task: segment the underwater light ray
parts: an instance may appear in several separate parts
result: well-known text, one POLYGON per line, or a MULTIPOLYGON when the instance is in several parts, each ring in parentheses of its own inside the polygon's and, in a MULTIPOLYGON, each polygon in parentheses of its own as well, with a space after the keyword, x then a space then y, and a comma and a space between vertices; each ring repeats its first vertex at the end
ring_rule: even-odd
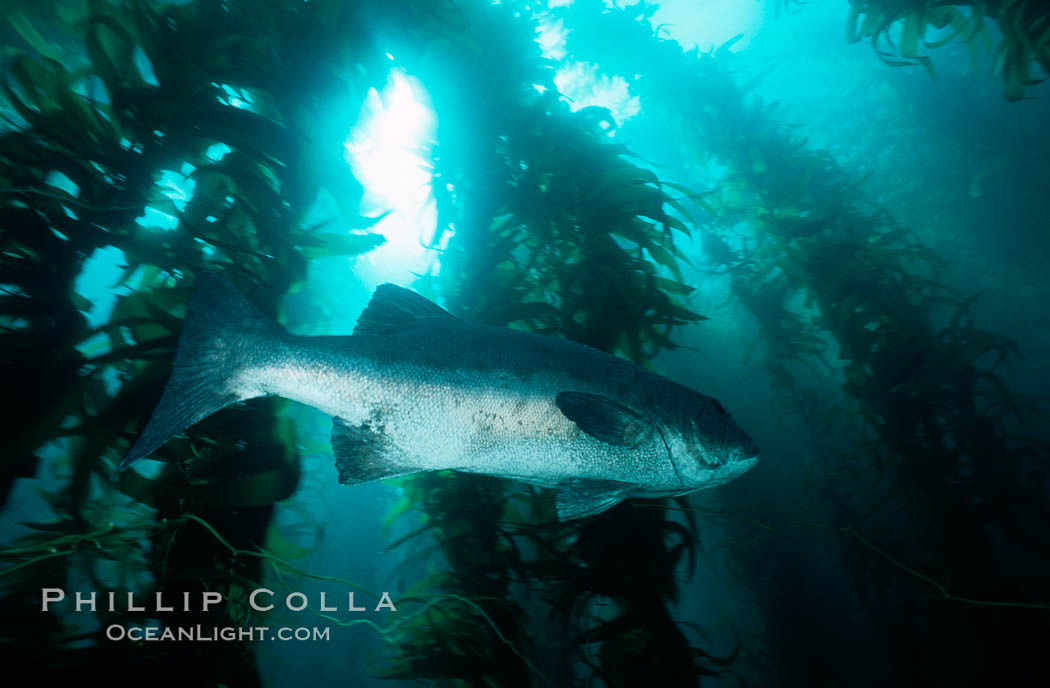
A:
POLYGON ((734 0, 706 0, 701 3, 688 0, 664 0, 650 19, 653 28, 660 27, 661 31, 681 44, 684 49, 690 50, 695 47, 706 51, 725 45, 741 34, 741 39, 732 43, 728 50, 732 53, 746 49, 762 27, 767 9, 763 3, 734 0))
POLYGON ((428 247, 423 237, 427 229, 433 230, 436 220, 436 211, 430 202, 433 170, 432 151, 436 127, 436 117, 425 89, 419 80, 395 67, 382 91, 371 89, 349 137, 344 143, 346 160, 365 190, 361 211, 367 214, 387 213, 372 229, 387 238, 384 244, 359 260, 371 267, 376 281, 406 282, 415 274, 426 270, 428 247))
POLYGON ((601 73, 595 65, 576 62, 570 62, 559 68, 554 78, 558 91, 570 100, 570 110, 575 111, 594 106, 603 107, 609 110, 617 124, 621 125, 642 111, 639 97, 631 95, 629 86, 625 79, 618 75, 608 76, 601 73))

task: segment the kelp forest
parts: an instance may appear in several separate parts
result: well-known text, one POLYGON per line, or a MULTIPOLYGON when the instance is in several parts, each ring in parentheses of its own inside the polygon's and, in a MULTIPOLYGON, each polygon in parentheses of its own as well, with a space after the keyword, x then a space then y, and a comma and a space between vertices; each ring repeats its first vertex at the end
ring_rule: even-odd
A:
POLYGON ((1050 375, 1049 135, 1050 9, 1035 0, 937 3, 866 0, 769 3, 762 26, 704 44, 684 41, 656 3, 452 0, 16 0, 4 4, 0 149, 0 357, 5 382, 0 487, 0 648, 7 663, 48 684, 97 676, 110 684, 540 686, 1037 686, 1050 679, 1050 438, 1044 382, 1050 375), (338 486, 326 416, 275 396, 235 404, 197 423, 155 452, 147 469, 117 469, 163 393, 197 275, 218 272, 293 334, 348 334, 378 283, 398 282, 466 320, 564 338, 623 357, 721 400, 762 449, 758 467, 727 485, 672 498, 627 500, 596 516, 559 521, 553 490, 495 476, 438 470, 360 486, 338 486), (113 627, 327 628, 324 640, 283 642, 241 637, 213 643, 113 639, 113 627), (402 190, 382 194, 366 162, 394 159, 379 137, 402 142, 422 128, 407 167, 385 172, 402 190), (805 61, 788 40, 817 15, 833 30, 805 61), (251 591, 267 588, 275 608, 260 612, 251 591), (66 601, 42 608, 43 589, 66 591, 66 601), (298 591, 310 603, 301 611, 283 602, 298 591), (792 71, 817 64, 824 81, 792 71))

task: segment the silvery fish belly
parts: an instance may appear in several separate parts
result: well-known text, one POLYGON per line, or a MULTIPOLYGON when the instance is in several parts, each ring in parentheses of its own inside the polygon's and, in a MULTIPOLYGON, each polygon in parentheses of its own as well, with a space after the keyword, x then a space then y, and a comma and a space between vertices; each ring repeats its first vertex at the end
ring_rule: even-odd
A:
POLYGON ((122 469, 149 455, 175 434, 233 402, 272 394, 308 404, 333 416, 332 444, 341 483, 354 484, 432 470, 450 469, 516 479, 556 489, 559 518, 569 519, 598 513, 629 497, 675 496, 729 481, 756 465, 759 450, 718 401, 618 357, 561 339, 470 323, 453 316, 415 292, 387 284, 379 286, 350 337, 304 337, 290 334, 255 308, 234 286, 215 274, 202 273, 190 302, 171 377, 152 417, 121 464, 122 469))

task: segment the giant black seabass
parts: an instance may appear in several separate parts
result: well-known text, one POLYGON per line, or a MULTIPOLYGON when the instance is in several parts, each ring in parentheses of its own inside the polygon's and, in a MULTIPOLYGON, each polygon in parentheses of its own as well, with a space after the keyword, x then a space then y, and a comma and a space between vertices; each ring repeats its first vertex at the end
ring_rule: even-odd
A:
POLYGON ((558 517, 568 519, 598 513, 629 497, 658 497, 678 495, 729 481, 757 464, 758 448, 716 400, 613 355, 561 339, 465 322, 411 291, 387 283, 378 288, 350 336, 307 337, 292 335, 260 312, 230 283, 215 274, 202 273, 189 303, 171 377, 155 412, 120 466, 125 469, 163 445, 171 436, 233 402, 272 394, 305 403, 333 416, 332 444, 342 483, 353 484, 430 470, 449 469, 512 478, 557 489, 558 517))

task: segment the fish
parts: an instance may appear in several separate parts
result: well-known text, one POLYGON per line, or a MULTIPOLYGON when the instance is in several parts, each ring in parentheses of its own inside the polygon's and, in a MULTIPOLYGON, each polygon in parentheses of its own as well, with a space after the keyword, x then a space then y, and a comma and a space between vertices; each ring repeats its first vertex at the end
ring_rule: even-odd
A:
POLYGON ((226 406, 258 397, 279 396, 313 407, 333 417, 331 441, 339 483, 354 485, 436 470, 451 470, 513 479, 555 490, 556 513, 561 521, 596 515, 629 498, 672 497, 726 483, 756 466, 760 449, 719 401, 621 357, 557 337, 475 323, 459 318, 417 293, 389 283, 378 286, 349 336, 306 336, 290 333, 250 302, 234 285, 214 272, 200 272, 189 300, 170 378, 151 417, 119 465, 123 471, 150 455, 175 435, 226 406))

